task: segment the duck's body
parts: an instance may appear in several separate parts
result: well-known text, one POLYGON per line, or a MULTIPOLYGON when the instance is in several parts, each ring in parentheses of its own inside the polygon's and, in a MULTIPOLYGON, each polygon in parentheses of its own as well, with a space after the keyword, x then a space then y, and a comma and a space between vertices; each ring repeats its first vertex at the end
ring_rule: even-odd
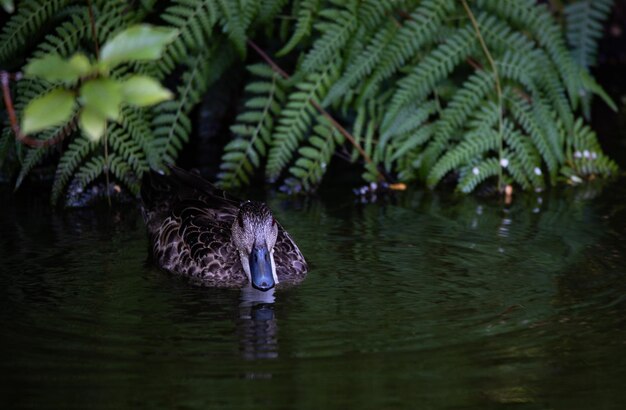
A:
POLYGON ((250 284, 261 290, 271 289, 276 283, 296 283, 303 280, 307 272, 307 265, 298 247, 284 229, 274 220, 268 207, 264 203, 246 201, 242 202, 220 190, 199 176, 176 168, 171 168, 171 175, 165 176, 153 172, 144 179, 141 192, 144 219, 149 233, 155 262, 162 268, 172 273, 186 276, 210 286, 227 287, 243 287, 250 284))

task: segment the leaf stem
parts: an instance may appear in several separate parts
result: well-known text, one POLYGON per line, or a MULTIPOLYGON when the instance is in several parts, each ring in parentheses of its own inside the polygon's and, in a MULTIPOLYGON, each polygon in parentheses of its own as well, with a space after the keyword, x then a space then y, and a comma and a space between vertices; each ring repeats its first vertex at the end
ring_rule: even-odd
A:
POLYGON ((97 36, 96 24, 91 0, 87 0, 90 25, 93 39, 95 48, 96 56, 99 60, 99 44, 97 36))
MULTIPOLYGON (((492 69, 494 77, 499 109, 499 128, 498 132, 499 138, 499 163, 502 164, 503 148, 503 102, 502 91, 498 69, 481 33, 478 23, 475 17, 467 3, 466 0, 461 0, 464 8, 473 26, 484 53, 492 69)), ((502 190, 502 167, 500 165, 498 175, 498 190, 502 190)))
POLYGON ((14 133, 17 140, 26 145, 33 148, 44 147, 53 145, 62 141, 66 135, 70 133, 76 126, 75 118, 71 120, 52 137, 46 140, 39 140, 23 134, 20 129, 10 91, 9 82, 11 80, 17 81, 22 78, 22 74, 18 72, 16 73, 9 73, 5 71, 0 71, 0 81, 2 89, 4 103, 9 117, 10 126, 14 133))

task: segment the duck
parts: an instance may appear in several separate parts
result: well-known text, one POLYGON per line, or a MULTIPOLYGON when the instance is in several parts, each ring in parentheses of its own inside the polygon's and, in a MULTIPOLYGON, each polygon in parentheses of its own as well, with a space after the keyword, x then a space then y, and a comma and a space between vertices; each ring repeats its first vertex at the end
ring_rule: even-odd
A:
POLYGON ((262 202, 239 199, 218 188, 199 175, 174 166, 169 166, 167 175, 152 170, 144 174, 140 193, 142 214, 147 228, 153 261, 162 269, 176 275, 185 276, 197 283, 214 287, 237 288, 251 287, 263 292, 273 289, 279 284, 296 284, 304 280, 308 271, 307 262, 293 239, 274 217, 269 207, 262 202))

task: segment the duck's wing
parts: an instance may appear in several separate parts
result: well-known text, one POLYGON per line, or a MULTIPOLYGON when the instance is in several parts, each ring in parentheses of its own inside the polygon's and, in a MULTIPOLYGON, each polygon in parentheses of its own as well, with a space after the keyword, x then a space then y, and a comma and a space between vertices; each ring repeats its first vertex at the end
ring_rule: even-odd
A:
POLYGON ((195 196, 202 196, 206 204, 215 208, 224 207, 232 207, 237 208, 242 201, 238 198, 229 194, 225 191, 218 188, 196 173, 189 172, 175 166, 168 166, 171 173, 169 178, 176 180, 179 186, 187 188, 187 191, 192 190, 195 196))
POLYGON ((212 255, 213 259, 225 260, 237 254, 234 247, 231 242, 231 225, 235 216, 227 212, 220 212, 210 208, 205 207, 205 202, 197 200, 186 200, 178 203, 172 211, 172 215, 178 222, 178 234, 189 248, 190 255, 195 261, 200 261, 212 255))
POLYGON ((238 255, 230 237, 230 223, 215 217, 212 210, 204 207, 203 202, 195 200, 187 200, 178 202, 153 235, 153 249, 155 257, 161 267, 172 272, 186 275, 207 282, 213 282, 228 286, 237 286, 245 282, 246 276, 238 259, 238 255))
POLYGON ((214 218, 217 222, 226 222, 234 220, 238 210, 239 200, 214 186, 199 176, 174 167, 170 167, 171 175, 162 175, 153 171, 146 174, 142 183, 141 194, 143 215, 149 230, 152 234, 171 214, 172 210, 176 209, 180 210, 188 206, 207 209, 206 219, 214 218))
POLYGON ((298 247, 288 233, 279 225, 277 239, 274 248, 274 258, 276 266, 276 270, 280 281, 289 282, 299 281, 303 279, 306 274, 308 269, 307 264, 303 256, 298 247))

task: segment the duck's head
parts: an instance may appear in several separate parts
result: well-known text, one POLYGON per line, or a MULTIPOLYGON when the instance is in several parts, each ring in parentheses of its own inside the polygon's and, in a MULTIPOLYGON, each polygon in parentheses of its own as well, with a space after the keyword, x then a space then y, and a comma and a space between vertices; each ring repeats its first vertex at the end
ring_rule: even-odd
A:
POLYGON ((278 232, 278 226, 269 208, 264 204, 259 202, 247 201, 242 204, 232 226, 232 240, 238 251, 242 265, 251 285, 258 290, 265 291, 273 288, 278 282, 273 254, 278 232))

